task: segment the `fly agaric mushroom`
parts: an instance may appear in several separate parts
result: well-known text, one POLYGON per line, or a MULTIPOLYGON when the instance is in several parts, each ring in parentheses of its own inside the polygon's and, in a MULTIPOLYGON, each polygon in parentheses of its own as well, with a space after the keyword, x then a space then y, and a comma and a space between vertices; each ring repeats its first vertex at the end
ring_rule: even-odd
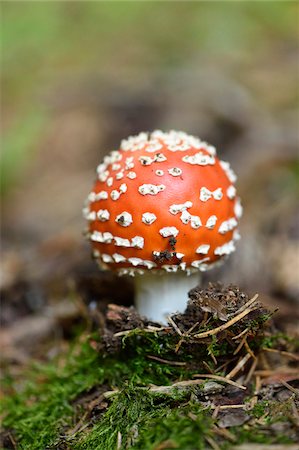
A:
POLYGON ((151 133, 142 133, 122 141, 119 150, 111 151, 97 168, 97 179, 87 199, 83 213, 88 222, 88 236, 92 244, 93 256, 101 267, 113 269, 120 275, 130 275, 136 278, 136 305, 139 313, 157 321, 164 322, 166 314, 185 310, 188 290, 198 284, 199 272, 208 270, 221 262, 235 250, 235 241, 240 238, 236 228, 242 213, 242 208, 234 185, 236 177, 229 164, 218 159, 214 147, 184 132, 171 131, 167 133, 158 130, 151 133))

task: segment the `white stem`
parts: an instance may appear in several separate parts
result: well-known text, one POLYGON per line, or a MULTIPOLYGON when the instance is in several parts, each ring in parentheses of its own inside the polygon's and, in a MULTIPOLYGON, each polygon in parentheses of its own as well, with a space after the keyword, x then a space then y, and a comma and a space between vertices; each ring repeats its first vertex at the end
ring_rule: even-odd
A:
POLYGON ((144 316, 154 321, 166 324, 166 319, 169 314, 173 314, 177 312, 184 312, 186 308, 188 297, 188 291, 198 285, 201 280, 200 273, 196 273, 188 276, 184 273, 167 273, 160 275, 150 273, 145 275, 135 277, 135 304, 139 314, 144 316))

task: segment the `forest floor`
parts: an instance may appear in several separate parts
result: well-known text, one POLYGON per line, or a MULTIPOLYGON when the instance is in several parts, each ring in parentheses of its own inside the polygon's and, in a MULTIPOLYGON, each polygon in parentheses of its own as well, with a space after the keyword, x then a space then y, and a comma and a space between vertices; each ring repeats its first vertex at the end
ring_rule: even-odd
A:
MULTIPOLYGON (((207 289, 196 288, 189 292, 189 301, 185 313, 168 317, 168 326, 150 322, 139 316, 133 307, 114 304, 77 306, 72 309, 60 307, 50 325, 43 322, 42 327, 53 326, 54 321, 61 321, 63 333, 57 340, 62 344, 53 348, 44 340, 34 349, 35 362, 26 356, 22 348, 9 348, 11 362, 3 364, 2 377, 3 429, 1 435, 1 449, 82 449, 105 450, 135 449, 150 450, 175 449, 187 450, 206 449, 298 449, 299 433, 299 420, 298 339, 284 332, 284 323, 265 307, 257 294, 250 298, 237 287, 211 283, 207 289)), ((31 317, 31 330, 27 332, 28 342, 32 342, 34 323, 31 317)), ((1 334, 2 341, 9 342, 9 337, 1 334)))

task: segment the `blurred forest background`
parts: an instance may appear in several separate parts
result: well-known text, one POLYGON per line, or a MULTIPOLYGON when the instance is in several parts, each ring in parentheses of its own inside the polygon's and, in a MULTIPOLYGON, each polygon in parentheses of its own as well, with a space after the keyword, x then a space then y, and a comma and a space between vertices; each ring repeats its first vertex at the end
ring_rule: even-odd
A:
POLYGON ((85 1, 31 2, 2 2, 2 52, 2 153, 1 157, 2 209, 2 254, 1 265, 2 325, 1 338, 8 358, 23 359, 26 352, 31 353, 42 338, 67 336, 70 323, 75 323, 84 312, 81 306, 97 301, 104 305, 110 302, 129 304, 132 300, 131 288, 123 289, 124 279, 115 283, 111 274, 101 274, 91 260, 89 246, 81 235, 85 225, 81 215, 82 205, 94 179, 96 166, 107 151, 117 148, 121 138, 140 131, 177 129, 191 133, 215 145, 221 158, 229 160, 239 176, 237 188, 243 200, 244 212, 241 227, 242 238, 236 252, 222 269, 211 271, 204 279, 236 283, 250 293, 259 292, 262 300, 280 308, 281 317, 295 327, 295 308, 298 297, 299 247, 299 210, 298 113, 296 109, 299 68, 298 63, 299 23, 298 2, 154 2, 150 1, 98 2, 85 1))

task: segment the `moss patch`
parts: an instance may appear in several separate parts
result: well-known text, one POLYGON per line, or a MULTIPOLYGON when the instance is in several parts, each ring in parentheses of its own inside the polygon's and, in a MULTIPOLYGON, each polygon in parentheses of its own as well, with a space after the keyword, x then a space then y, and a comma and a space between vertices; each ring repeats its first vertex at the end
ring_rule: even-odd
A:
MULTIPOLYGON (((280 371, 279 352, 291 352, 295 347, 293 341, 274 334, 269 323, 269 314, 255 300, 245 316, 250 301, 247 296, 231 289, 227 290, 214 286, 212 294, 222 301, 232 302, 227 293, 232 292, 235 298, 235 311, 220 306, 228 315, 227 322, 220 320, 214 310, 206 315, 192 299, 184 315, 174 316, 168 327, 161 327, 142 320, 133 309, 113 306, 109 308, 103 329, 88 336, 81 336, 69 351, 54 361, 31 368, 26 375, 27 380, 22 387, 14 377, 6 376, 6 396, 3 401, 4 427, 2 449, 20 448, 25 450, 62 449, 124 450, 129 448, 147 450, 174 448, 183 449, 200 449, 209 447, 230 448, 234 442, 297 442, 297 423, 292 418, 292 411, 298 404, 296 386, 289 377, 287 384, 272 384, 266 380, 264 384, 256 385, 265 358, 274 375, 280 371), (271 352, 266 351, 267 344, 271 346, 271 352)), ((291 374, 296 368, 296 357, 291 353, 290 363, 283 366, 291 374)), ((207 292, 201 294, 206 298, 207 292)))

